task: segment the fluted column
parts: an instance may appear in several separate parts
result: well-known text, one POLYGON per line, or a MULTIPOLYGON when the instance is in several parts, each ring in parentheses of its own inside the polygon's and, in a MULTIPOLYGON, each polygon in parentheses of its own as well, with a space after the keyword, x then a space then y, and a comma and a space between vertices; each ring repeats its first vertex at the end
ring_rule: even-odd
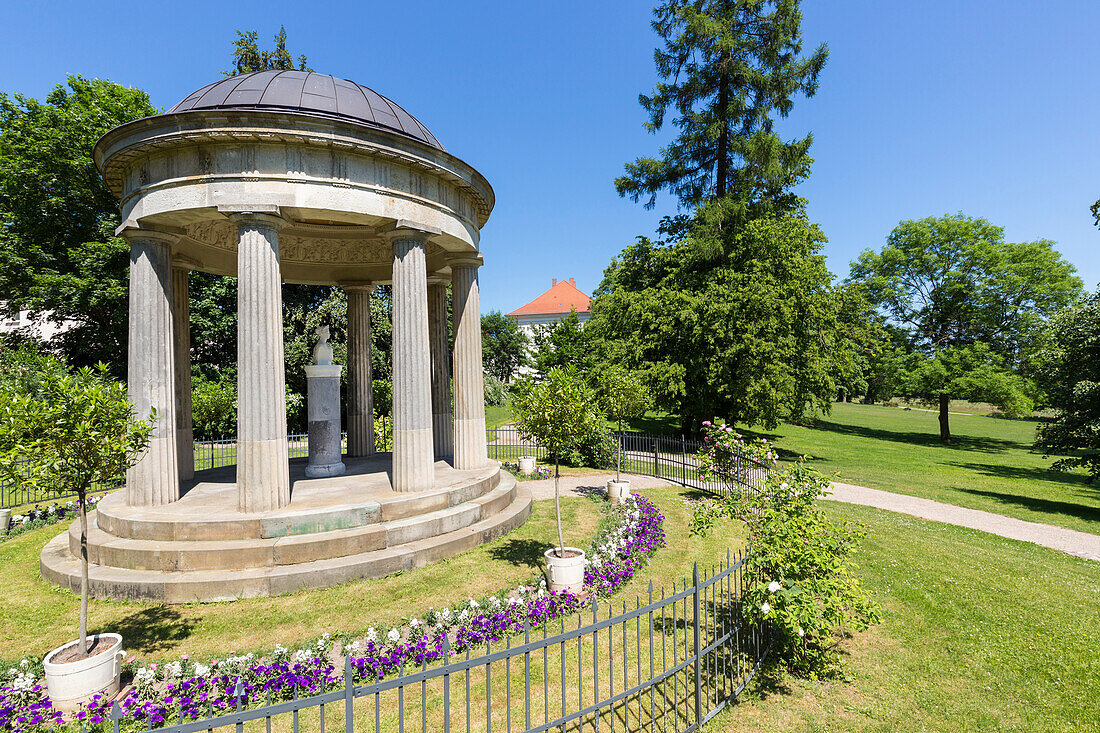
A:
POLYGON ((431 489, 434 466, 432 435, 426 268, 426 247, 429 234, 415 229, 399 228, 388 234, 393 247, 393 419, 393 488, 397 491, 417 491, 431 489))
POLYGON ((453 457, 453 416, 451 394, 451 374, 447 314, 447 292, 445 282, 434 280, 428 282, 428 310, 431 374, 431 387, 432 419, 434 450, 436 458, 453 457))
POLYGON ((173 281, 173 314, 176 379, 176 418, 177 458, 180 480, 190 480, 194 475, 194 452, 191 383, 191 374, 189 284, 189 268, 181 263, 174 262, 172 267, 173 281))
POLYGON ((151 409, 156 409, 156 416, 147 450, 139 461, 126 472, 127 500, 131 506, 154 506, 167 504, 179 498, 179 476, 177 458, 176 417, 176 364, 174 350, 172 308, 173 294, 170 245, 171 241, 167 236, 152 232, 124 233, 131 245, 130 264, 128 345, 128 392, 138 418, 147 419, 151 409))
POLYGON ((347 295, 348 344, 347 349, 348 421, 348 455, 352 457, 371 456, 375 451, 375 438, 374 434, 371 357, 372 339, 370 316, 370 294, 373 286, 369 283, 342 283, 347 295))
POLYGON ((242 213, 232 216, 238 225, 238 406, 237 483, 239 509, 243 512, 260 512, 281 508, 290 502, 290 492, 285 397, 285 376, 278 231, 284 220, 272 215, 242 213))
POLYGON ((480 256, 451 260, 454 333, 453 365, 455 410, 454 425, 454 467, 458 469, 471 469, 481 467, 487 463, 482 355, 481 324, 478 279, 478 269, 481 264, 480 256))

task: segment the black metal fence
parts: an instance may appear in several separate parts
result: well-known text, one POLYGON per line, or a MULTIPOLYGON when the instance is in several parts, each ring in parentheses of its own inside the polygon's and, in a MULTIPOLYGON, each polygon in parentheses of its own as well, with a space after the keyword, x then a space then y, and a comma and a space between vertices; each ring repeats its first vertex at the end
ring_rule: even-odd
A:
MULTIPOLYGON (((621 451, 621 467, 623 472, 662 478, 683 486, 713 493, 739 492, 759 486, 766 478, 770 469, 767 465, 740 453, 735 455, 727 477, 720 479, 706 479, 701 475, 698 456, 703 447, 702 441, 682 437, 678 438, 630 433, 612 433, 612 437, 621 451)), ((523 438, 515 427, 502 427, 487 430, 487 445, 490 458, 501 461, 515 461, 521 456, 533 456, 540 460, 551 459, 550 451, 544 446, 523 438)))
MULTIPOLYGON (((501 731, 656 731, 682 733, 696 730, 735 700, 765 659, 771 638, 767 627, 744 623, 740 608, 745 557, 731 558, 728 552, 725 561, 701 574, 697 564, 691 581, 655 595, 651 583, 647 597, 617 607, 593 600, 590 609, 535 626, 477 652, 470 649, 454 654, 445 636, 436 662, 403 667, 397 676, 356 681, 352 659, 345 660, 344 684, 300 696, 296 685, 282 702, 261 690, 248 694, 240 682, 217 702, 222 711, 217 714, 211 701, 208 718, 168 720, 163 733, 195 733, 235 727, 236 732, 281 730, 326 732, 327 728, 366 731, 501 731)), ((115 733, 119 733, 122 714, 116 703, 109 714, 115 733)))
MULTIPOLYGON (((75 494, 60 495, 41 487, 33 488, 0 475, 0 508, 14 508, 58 500, 75 499, 75 494)), ((237 459, 237 441, 235 437, 195 441, 193 457, 195 471, 236 465, 237 459)), ((290 459, 308 457, 308 434, 290 434, 288 438, 290 459)), ((376 451, 389 451, 392 447, 392 430, 388 421, 381 421, 376 430, 376 451)), ((115 481, 106 483, 96 482, 88 494, 95 494, 115 489, 122 485, 123 477, 115 481)), ((344 438, 344 450, 346 453, 346 432, 344 438)), ((17 462, 16 474, 20 473, 17 462)))

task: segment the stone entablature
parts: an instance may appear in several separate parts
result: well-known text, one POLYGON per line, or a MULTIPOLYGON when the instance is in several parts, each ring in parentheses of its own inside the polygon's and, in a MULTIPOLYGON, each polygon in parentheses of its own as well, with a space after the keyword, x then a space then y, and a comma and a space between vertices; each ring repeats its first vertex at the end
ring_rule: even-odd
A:
MULTIPOLYGON (((284 112, 221 110, 197 111, 149 117, 114 129, 97 143, 94 156, 113 192, 120 197, 123 221, 185 234, 176 251, 199 262, 197 269, 224 274, 234 274, 231 227, 223 212, 259 207, 277 211, 290 222, 284 280, 308 283, 331 282, 331 272, 309 264, 382 265, 386 245, 378 233, 395 220, 416 221, 441 232, 433 241, 439 253, 477 252, 481 230, 496 199, 486 179, 457 157, 409 137, 346 122, 284 112), (341 248, 346 239, 359 239, 362 243, 341 248)), ((378 279, 378 272, 358 271, 341 273, 348 278, 378 279)))

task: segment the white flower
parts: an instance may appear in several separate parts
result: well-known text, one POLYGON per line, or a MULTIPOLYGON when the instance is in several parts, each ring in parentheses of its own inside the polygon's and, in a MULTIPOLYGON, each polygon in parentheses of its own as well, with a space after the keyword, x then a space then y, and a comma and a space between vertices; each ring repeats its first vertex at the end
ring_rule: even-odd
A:
POLYGON ((174 677, 178 677, 182 676, 182 663, 178 661, 174 661, 163 665, 167 676, 174 677))
POLYGON ((147 667, 143 667, 137 671, 134 678, 135 683, 139 686, 151 685, 155 680, 155 671, 147 667))
POLYGON ((29 692, 35 686, 36 680, 35 676, 29 673, 21 673, 16 676, 12 684, 13 688, 18 692, 29 692))
POLYGON ((304 663, 310 660, 310 656, 309 652, 303 649, 299 649, 294 653, 293 658, 296 663, 304 663))
POLYGON ((519 598, 513 597, 509 599, 509 601, 510 605, 515 606, 520 604, 520 602, 519 598))
POLYGON ((781 582, 773 580, 767 587, 768 591, 772 593, 776 592, 781 589, 781 582))
POLYGON ((368 642, 375 642, 377 638, 377 634, 376 630, 371 626, 366 633, 366 638, 368 642))
POLYGON ((395 628, 394 628, 389 631, 388 638, 391 642, 396 642, 400 639, 400 635, 399 631, 395 628))
POLYGON ((469 601, 470 607, 472 609, 476 609, 480 607, 478 602, 475 600, 471 598, 469 601))
POLYGON ((459 615, 458 618, 459 621, 463 621, 467 619, 469 616, 469 611, 464 609, 459 615))
POLYGON ((30 666, 32 660, 28 659, 24 658, 24 659, 20 661, 20 667, 24 669, 30 666))
POLYGON ((451 608, 445 608, 439 614, 441 618, 445 620, 449 620, 451 616, 451 608))
POLYGON ((769 603, 766 602, 762 604, 760 609, 763 615, 767 615, 770 611, 771 607, 769 603))
POLYGON ((200 663, 196 663, 194 668, 194 672, 195 676, 202 677, 206 675, 210 672, 210 667, 200 663))
POLYGON ((422 623, 419 619, 415 618, 414 618, 410 620, 410 625, 414 628, 418 628, 422 623))
POLYGON ((349 644, 344 644, 343 649, 345 656, 349 656, 353 654, 358 653, 360 650, 359 640, 355 640, 349 644))
POLYGON ((805 633, 803 629, 804 628, 798 627, 797 632, 799 637, 804 637, 805 633))
POLYGON ((273 656, 277 658, 282 658, 288 655, 289 653, 288 649, 280 644, 276 644, 273 652, 273 656))
POLYGON ((495 596, 491 596, 489 600, 490 604, 494 607, 500 607, 501 603, 500 599, 495 596))

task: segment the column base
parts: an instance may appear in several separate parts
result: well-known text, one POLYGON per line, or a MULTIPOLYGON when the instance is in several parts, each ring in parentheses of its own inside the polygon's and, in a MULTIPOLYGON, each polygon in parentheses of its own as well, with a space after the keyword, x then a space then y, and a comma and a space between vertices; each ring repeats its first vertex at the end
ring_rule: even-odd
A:
POLYGON ((179 471, 176 459, 177 444, 174 437, 153 437, 149 441, 145 454, 138 463, 128 470, 126 479, 128 503, 132 506, 158 506, 171 503, 179 499, 179 471))
POLYGON ((236 474, 240 512, 251 513, 269 511, 286 506, 290 500, 289 447, 286 439, 239 441, 237 445, 238 462, 236 474))
POLYGON ((195 470, 194 463, 194 450, 193 429, 189 428, 177 430, 178 442, 178 459, 179 472, 181 480, 188 480, 194 477, 195 470))
POLYGON ((344 474, 346 470, 346 465, 342 462, 323 465, 309 465, 304 469, 305 475, 309 478, 321 478, 339 476, 344 474))
POLYGON ((461 470, 480 468, 488 462, 487 453, 485 423, 484 417, 468 419, 455 418, 454 425, 455 447, 454 445, 455 468, 461 470))
POLYGON ((423 429, 394 431, 393 470, 393 490, 400 492, 409 492, 424 491, 431 488, 434 480, 433 436, 431 428, 423 429))

